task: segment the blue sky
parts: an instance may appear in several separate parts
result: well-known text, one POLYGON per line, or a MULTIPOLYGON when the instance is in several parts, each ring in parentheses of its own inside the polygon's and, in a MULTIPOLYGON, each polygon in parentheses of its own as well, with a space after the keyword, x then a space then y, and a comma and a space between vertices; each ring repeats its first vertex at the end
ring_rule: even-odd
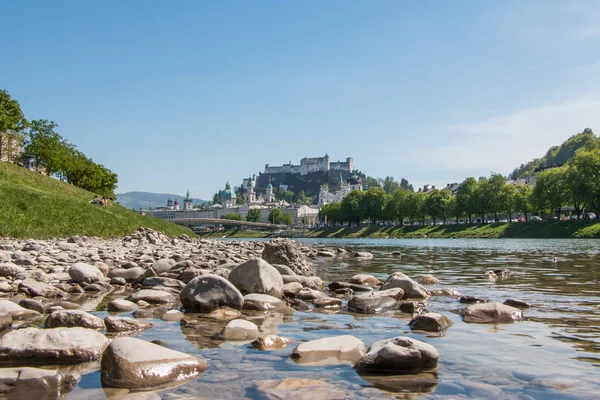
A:
POLYGON ((119 174, 119 192, 142 191, 184 194, 188 188, 194 197, 209 198, 228 181, 237 186, 246 176, 263 170, 265 164, 299 163, 300 157, 330 155, 333 160, 353 157, 357 168, 374 177, 404 177, 417 187, 427 183, 439 185, 495 172, 507 173, 588 126, 600 133, 600 7, 596 1, 419 1, 238 1, 216 2, 192 1, 0 1, 3 60, 0 64, 0 86, 18 100, 28 119, 46 118, 57 122, 60 134, 97 162, 119 174))

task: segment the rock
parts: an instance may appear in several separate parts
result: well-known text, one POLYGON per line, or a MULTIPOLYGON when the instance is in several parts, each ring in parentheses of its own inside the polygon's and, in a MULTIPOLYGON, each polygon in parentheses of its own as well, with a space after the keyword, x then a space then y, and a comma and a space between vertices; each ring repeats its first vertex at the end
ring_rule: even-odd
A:
POLYGON ((346 400, 352 398, 341 389, 321 380, 297 378, 286 378, 282 380, 273 380, 261 381, 256 384, 256 389, 259 394, 261 399, 266 399, 273 400, 278 399, 301 400, 311 399, 312 400, 346 400))
POLYGON ((68 271, 70 277, 76 282, 80 284, 91 284, 102 280, 104 277, 103 273, 95 266, 84 263, 75 263, 68 271))
POLYGON ((15 291, 15 288, 9 282, 5 281, 0 281, 0 292, 5 293, 11 293, 15 291))
POLYGON ((0 368, 0 395, 7 396, 8 399, 33 399, 44 400, 64 398, 77 384, 80 378, 79 374, 70 372, 61 372, 53 370, 23 367, 24 368, 0 368))
POLYGON ((236 287, 224 278, 210 274, 196 277, 186 285, 180 294, 181 303, 187 312, 209 312, 221 307, 225 306, 237 309, 241 309, 244 301, 243 297, 236 287))
POLYGON ((381 290, 399 287, 404 291, 404 298, 419 299, 427 299, 429 296, 427 290, 422 286, 404 274, 400 272, 395 272, 382 284, 381 290))
POLYGON ((217 320, 228 320, 235 319, 241 317, 242 313, 238 310, 227 307, 221 307, 214 310, 205 316, 217 320))
POLYGON ((393 251, 389 253, 392 256, 400 256, 405 255, 402 252, 398 251, 393 251))
POLYGON ((40 316, 41 314, 37 311, 24 308, 19 305, 8 300, 0 300, 0 314, 8 314, 15 320, 19 320, 33 318, 40 316))
POLYGON ((285 265, 277 264, 271 264, 274 268, 278 270, 281 275, 296 275, 296 273, 289 267, 285 265))
POLYGON ((249 321, 241 319, 236 319, 229 322, 225 327, 221 335, 224 340, 255 340, 258 336, 258 327, 253 323, 249 321))
POLYGON ((461 313, 464 321, 470 323, 509 323, 521 320, 522 318, 522 313, 519 309, 496 302, 491 303, 484 303, 471 305, 465 308, 461 313))
POLYGON ((328 299, 329 297, 328 295, 320 291, 307 288, 303 288, 303 289, 299 291, 296 295, 296 299, 301 300, 313 301, 323 299, 328 299))
POLYGON ((95 330, 78 327, 68 328, 39 329, 31 327, 8 332, 0 338, 0 362, 11 361, 13 365, 50 364, 72 364, 98 360, 110 342, 105 336, 95 330))
POLYGON ((283 285, 283 290, 284 296, 289 297, 295 297, 295 296, 303 287, 303 285, 298 282, 291 282, 283 285))
POLYGON ((328 286, 329 289, 333 291, 340 289, 344 289, 348 288, 353 290, 355 292, 372 292, 373 288, 372 287, 360 284, 344 282, 331 282, 328 286))
POLYGON ((113 300, 107 304, 107 310, 113 312, 124 312, 133 311, 137 310, 138 306, 134 303, 130 301, 122 299, 115 299, 117 300, 113 300))
POLYGON ((66 295, 65 292, 47 283, 41 282, 36 281, 32 279, 24 279, 19 285, 19 290, 25 289, 32 297, 38 296, 45 297, 62 297, 66 295))
POLYGON ((457 297, 461 295, 458 291, 446 288, 437 288, 439 289, 435 289, 429 290, 429 294, 432 296, 445 297, 457 297))
POLYGON ((15 277, 16 275, 21 274, 25 272, 25 269, 13 263, 0 263, 0 276, 4 277, 9 276, 15 277))
POLYGON ((404 295, 404 291, 400 288, 390 288, 392 289, 380 290, 373 293, 379 296, 386 296, 391 297, 398 301, 403 299, 404 295))
POLYGON ((106 327, 107 332, 137 331, 144 330, 152 327, 153 325, 150 323, 133 319, 132 318, 112 316, 107 316, 104 320, 106 327))
POLYGON ((9 314, 0 314, 0 332, 4 331, 12 326, 13 319, 11 315, 9 314))
POLYGON ((297 275, 282 275, 283 283, 286 284, 294 282, 300 283, 303 287, 307 287, 311 289, 320 290, 324 289, 324 283, 320 278, 315 276, 309 277, 297 275))
POLYGON ((342 306, 342 300, 338 299, 339 298, 327 297, 329 298, 318 299, 314 301, 314 303, 315 307, 320 308, 332 309, 337 308, 341 308, 342 306))
POLYGON ((126 269, 122 268, 118 269, 113 269, 109 271, 108 276, 110 278, 114 278, 116 277, 125 279, 128 283, 134 283, 144 275, 144 271, 142 267, 138 266, 126 269))
POLYGON ((252 341, 252 347, 262 350, 276 350, 284 348, 290 343, 290 339, 282 337, 275 335, 267 335, 265 336, 261 336, 257 338, 253 343, 252 341))
POLYGON ((289 239, 280 238, 271 240, 265 243, 262 255, 263 259, 270 264, 282 264, 289 267, 298 275, 309 276, 313 275, 313 271, 311 263, 308 257, 302 251, 300 245, 289 239))
POLYGON ((423 285, 435 285, 440 283, 440 280, 437 278, 431 275, 424 275, 419 279, 419 283, 423 285))
POLYGON ((354 258, 371 259, 373 258, 373 254, 369 252, 355 252, 353 255, 354 258))
POLYGON ((19 302, 19 305, 27 309, 36 311, 41 314, 45 313, 45 308, 43 304, 38 301, 31 299, 24 299, 19 302))
POLYGON ((147 289, 143 289, 126 298, 130 301, 135 302, 142 300, 151 304, 171 304, 175 302, 175 297, 171 294, 165 291, 159 290, 147 289))
POLYGON ((123 286, 126 285, 127 281, 124 278, 120 277, 114 277, 110 279, 110 284, 115 285, 123 286))
POLYGON ((483 303, 487 303, 488 301, 487 299, 483 298, 476 297, 472 296, 462 296, 459 298, 459 302, 462 303, 470 304, 483 303))
POLYGON ((243 310, 270 311, 274 311, 282 308, 286 306, 285 302, 275 297, 265 294, 257 294, 253 293, 244 296, 243 310))
POLYGON ((414 316, 408 324, 413 330, 417 330, 429 332, 440 332, 444 330, 449 327, 452 323, 448 318, 441 314, 437 313, 425 313, 425 314, 414 316))
POLYGON ((235 268, 231 272, 228 278, 231 283, 243 293, 252 293, 267 294, 279 298, 283 297, 283 281, 279 271, 262 259, 251 259, 235 268))
POLYGON ((167 322, 177 322, 181 321, 184 317, 184 315, 181 311, 177 310, 169 310, 161 316, 161 319, 167 322))
MULTIPOLYGON (((409 373, 383 374, 361 374, 360 377, 375 388, 388 392, 397 393, 402 393, 408 395, 405 397, 398 397, 402 399, 411 399, 417 394, 434 392, 440 383, 438 376, 437 371, 428 371, 414 374, 409 373)), ((455 394, 443 391, 445 396, 455 394)))
POLYGON ((367 274, 358 274, 353 276, 349 279, 349 283, 352 283, 361 285, 372 286, 376 286, 380 284, 381 282, 375 276, 367 274))
POLYGON ((366 350, 366 346, 358 338, 348 335, 329 337, 324 338, 302 343, 294 349, 291 355, 292 359, 299 363, 308 363, 331 364, 348 363, 353 364, 365 354, 366 350))
POLYGON ((362 295, 354 296, 348 301, 348 310, 359 313, 374 314, 382 312, 387 310, 396 308, 396 301, 394 298, 387 296, 380 296, 376 294, 366 294, 362 295))
POLYGON ((110 267, 105 263, 101 261, 95 261, 93 265, 101 271, 104 276, 107 276, 110 269, 110 267))
POLYGON ((506 305, 517 308, 522 309, 528 309, 532 306, 531 305, 525 302, 517 300, 511 299, 506 299, 503 304, 506 305))
POLYGON ((414 301, 406 301, 401 303, 399 307, 400 311, 406 313, 411 314, 420 313, 426 307, 426 303, 422 302, 414 301))
POLYGON ((176 264, 176 261, 172 259, 161 259, 153 263, 151 267, 158 276, 162 273, 170 271, 176 264))
POLYGON ((103 320, 89 313, 79 310, 64 310, 52 312, 47 318, 45 324, 46 328, 73 327, 79 327, 98 330, 104 330, 105 326, 103 320))
POLYGON ((320 257, 331 258, 336 257, 336 253, 334 251, 324 250, 318 250, 317 252, 317 256, 320 257))
POLYGON ((369 348, 369 352, 362 357, 356 364, 355 367, 358 371, 387 372, 400 371, 404 372, 411 371, 416 371, 433 368, 437 366, 439 355, 436 349, 432 346, 421 341, 406 337, 399 336, 395 338, 379 341, 375 343, 369 348))
POLYGON ((143 389, 168 385, 191 379, 203 372, 207 368, 207 364, 204 360, 145 341, 130 337, 120 337, 113 340, 102 357, 101 368, 101 379, 103 386, 128 388, 129 389, 143 389))

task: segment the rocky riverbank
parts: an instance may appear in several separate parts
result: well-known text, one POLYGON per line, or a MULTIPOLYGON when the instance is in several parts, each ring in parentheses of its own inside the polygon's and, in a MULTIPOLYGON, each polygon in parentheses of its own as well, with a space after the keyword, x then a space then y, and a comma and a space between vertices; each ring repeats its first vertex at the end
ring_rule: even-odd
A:
MULTIPOLYGON (((178 322, 186 336, 205 347, 215 347, 215 340, 242 343, 266 351, 284 348, 292 341, 272 334, 265 315, 280 315, 284 319, 296 312, 317 309, 334 312, 348 312, 371 315, 398 309, 414 316, 409 325, 416 330, 439 333, 451 325, 444 315, 426 311, 429 296, 446 296, 458 299, 460 294, 447 288, 427 290, 423 285, 440 283, 432 276, 422 276, 419 283, 398 271, 382 282, 373 275, 359 274, 344 282, 325 282, 314 273, 312 260, 318 258, 373 258, 370 253, 301 245, 288 239, 276 239, 269 242, 235 241, 214 241, 187 237, 169 238, 156 231, 142 228, 118 241, 75 236, 64 240, 0 240, 0 365, 0 393, 12 398, 60 398, 74 388, 83 374, 100 369, 102 385, 126 399, 130 390, 156 390, 192 380, 211 367, 205 359, 170 349, 161 339, 147 341, 132 337, 135 333, 153 328, 152 319, 178 322), (109 315, 103 320, 89 312, 108 311, 109 315), (37 368, 52 365, 69 366, 51 370, 37 368)), ((289 356, 297 363, 305 365, 350 364, 360 373, 373 379, 381 374, 409 376, 399 381, 422 392, 436 385, 417 373, 434 374, 439 355, 433 346, 415 339, 391 333, 389 339, 367 345, 351 335, 329 336, 295 345, 289 356)), ((462 311, 465 322, 512 322, 521 319, 520 308, 475 298, 461 297, 460 302, 473 303, 462 311)), ((322 389, 335 398, 340 394, 317 379, 286 381, 263 383, 256 389, 267 397, 296 395, 322 389)), ((490 271, 497 280, 507 271, 490 271)), ((513 300, 512 306, 528 307, 513 300)))

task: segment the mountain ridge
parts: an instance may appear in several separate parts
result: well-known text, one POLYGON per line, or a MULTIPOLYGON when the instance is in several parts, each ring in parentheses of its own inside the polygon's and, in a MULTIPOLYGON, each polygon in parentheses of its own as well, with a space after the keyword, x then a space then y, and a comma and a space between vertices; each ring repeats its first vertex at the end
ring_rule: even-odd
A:
MULTIPOLYGON (((180 208, 183 208, 183 202, 184 196, 166 193, 160 193, 137 191, 131 191, 123 193, 116 194, 117 200, 120 204, 127 208, 136 210, 139 209, 146 209, 166 206, 167 202, 170 197, 173 201, 177 199, 180 204, 180 208)), ((192 201, 194 205, 208 202, 209 201, 192 197, 192 201)))

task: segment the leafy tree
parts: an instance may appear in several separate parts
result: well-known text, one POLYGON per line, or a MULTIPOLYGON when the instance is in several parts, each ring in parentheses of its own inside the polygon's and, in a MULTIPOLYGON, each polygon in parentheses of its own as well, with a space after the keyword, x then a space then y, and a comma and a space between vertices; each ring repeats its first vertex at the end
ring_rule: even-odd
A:
POLYGON ((477 211, 476 203, 477 204, 475 195, 478 184, 474 177, 469 177, 464 180, 457 191, 456 198, 456 215, 466 215, 470 224, 472 221, 472 217, 477 211))
POLYGON ((422 192, 416 192, 409 195, 406 200, 406 212, 412 224, 416 221, 420 221, 424 223, 426 215, 425 208, 425 203, 426 195, 422 192))
POLYGON ((268 222, 272 224, 280 224, 281 222, 282 214, 283 214, 281 210, 277 208, 274 208, 269 214, 268 218, 268 222))
POLYGON ((380 187, 381 185, 379 181, 375 178, 367 176, 364 180, 363 183, 366 191, 367 190, 370 188, 376 187, 380 187))
POLYGON ((382 187, 386 194, 390 194, 394 192, 395 190, 399 188, 399 183, 395 180, 393 176, 387 176, 383 181, 382 187))
POLYGON ((13 162, 15 161, 19 152, 18 151, 23 141, 22 131, 26 128, 28 123, 17 101, 12 99, 9 93, 5 90, 0 90, 0 160, 4 159, 13 162))
POLYGON ((533 193, 539 208, 544 211, 548 211, 552 213, 556 212, 558 218, 560 215, 562 206, 569 203, 570 198, 569 187, 566 180, 566 167, 559 167, 546 170, 540 173, 536 182, 533 193))
POLYGON ((327 216, 327 224, 334 224, 343 223, 344 221, 342 218, 342 202, 336 202, 334 203, 325 204, 321 210, 321 219, 324 220, 327 216))
POLYGON ((384 219, 392 221, 399 221, 402 226, 406 217, 406 202, 408 197, 411 193, 406 189, 398 187, 392 194, 388 196, 384 210, 384 219))
POLYGON ((518 190, 514 185, 506 184, 505 183, 498 194, 499 209, 503 212, 508 216, 508 222, 510 223, 512 219, 512 214, 516 211, 517 207, 517 202, 518 190))
POLYGON ((290 226, 294 224, 293 216, 287 213, 282 213, 281 218, 280 216, 279 224, 290 226))
POLYGON ((369 219, 373 224, 380 220, 383 220, 383 211, 385 206, 386 194, 382 188, 378 187, 372 187, 365 193, 361 200, 360 204, 361 213, 364 217, 369 219))
POLYGON ((425 200, 424 206, 426 214, 430 215, 435 226, 438 218, 443 220, 445 224, 447 218, 448 212, 448 207, 451 197, 451 193, 447 190, 438 190, 434 189, 434 190, 427 194, 425 200))
POLYGON ((496 173, 492 173, 488 181, 491 187, 491 197, 489 205, 490 211, 494 213, 494 221, 498 223, 498 214, 504 210, 503 205, 503 200, 500 195, 505 185, 506 187, 506 178, 500 174, 496 173))
POLYGON ((222 217, 224 219, 231 220, 242 221, 243 220, 242 216, 238 213, 229 213, 222 217))
POLYGON ((304 191, 305 190, 301 190, 299 194, 298 194, 296 198, 296 202, 297 204, 306 205, 310 205, 312 202, 312 198, 307 196, 306 195, 304 191))
POLYGON ((250 208, 246 217, 246 221, 251 222, 260 222, 262 217, 262 213, 260 209, 256 208, 250 208))
POLYGON ((571 195, 574 203, 578 203, 582 202, 589 208, 593 210, 597 217, 600 215, 600 148, 588 150, 587 149, 578 151, 574 158, 569 163, 569 171, 566 178, 570 181, 571 195))
POLYGON ((213 193, 212 204, 219 204, 220 202, 220 192, 213 193))
POLYGON ((525 185, 521 185, 517 188, 518 192, 516 198, 515 210, 523 214, 526 220, 528 220, 528 215, 534 208, 534 204, 533 187, 527 184, 525 185))
POLYGON ((413 185, 408 182, 405 178, 401 178, 400 185, 400 187, 406 189, 411 192, 415 192, 414 191, 413 185))
POLYGON ((276 199, 279 200, 284 200, 289 203, 293 202, 294 193, 291 191, 282 189, 280 186, 275 194, 276 199))
POLYGON ((473 194, 476 212, 481 216, 481 222, 484 223, 486 214, 490 211, 492 199, 494 198, 493 188, 488 179, 482 176, 477 183, 476 189, 473 194))
POLYGON ((64 139, 54 130, 57 126, 53 121, 43 120, 32 120, 28 131, 25 146, 25 152, 33 157, 35 166, 39 169, 43 168, 49 176, 59 173, 65 175, 69 166, 73 167, 70 163, 76 155, 76 149, 65 142, 64 139))
POLYGON ((342 200, 341 205, 341 219, 346 222, 353 223, 357 225, 366 218, 362 212, 363 208, 361 206, 363 197, 365 196, 365 192, 356 190, 351 192, 342 200))

